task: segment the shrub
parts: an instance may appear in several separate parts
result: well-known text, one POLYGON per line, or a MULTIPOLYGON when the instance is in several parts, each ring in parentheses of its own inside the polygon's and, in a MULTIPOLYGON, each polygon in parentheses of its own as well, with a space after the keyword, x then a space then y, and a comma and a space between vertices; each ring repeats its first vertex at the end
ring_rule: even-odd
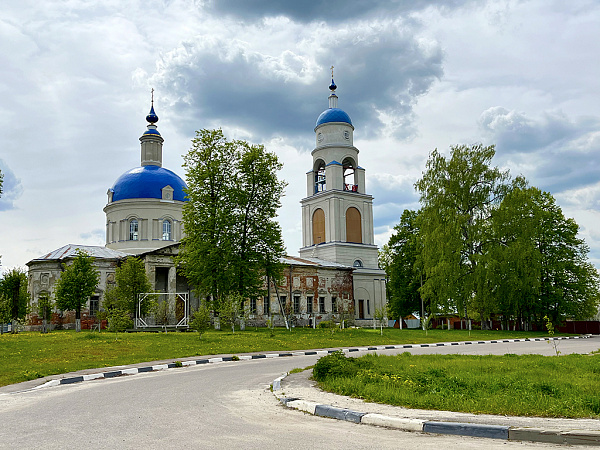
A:
POLYGON ((353 377, 357 374, 359 370, 367 368, 372 365, 369 360, 352 358, 347 358, 341 350, 338 350, 319 359, 313 369, 313 378, 317 381, 323 381, 331 376, 340 377, 353 377))
POLYGON ((211 328, 210 312, 205 305, 201 305, 199 309, 193 313, 191 321, 189 323, 190 328, 198 332, 200 338, 203 333, 211 328))

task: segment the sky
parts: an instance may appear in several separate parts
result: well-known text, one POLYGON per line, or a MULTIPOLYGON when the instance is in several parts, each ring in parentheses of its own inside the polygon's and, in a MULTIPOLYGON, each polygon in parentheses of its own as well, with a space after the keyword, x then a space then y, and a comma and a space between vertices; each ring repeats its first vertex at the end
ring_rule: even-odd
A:
POLYGON ((123 172, 140 165, 139 138, 144 131, 153 87, 159 131, 164 139, 163 165, 184 177, 182 163, 197 129, 222 128, 227 137, 263 144, 285 164, 279 176, 288 182, 279 217, 288 254, 296 256, 301 245, 301 200, 306 194, 306 172, 311 169, 315 121, 327 107, 332 64, 340 107, 349 114, 355 127, 354 144, 360 150, 359 163, 366 171, 367 193, 373 195, 376 245, 385 245, 405 208, 419 208, 414 183, 422 176, 429 153, 436 148, 448 156, 451 145, 482 143, 497 146, 493 164, 528 179, 531 185, 552 193, 566 216, 575 219, 590 249, 590 260, 600 268, 600 110, 598 98, 600 74, 600 1, 577 0, 470 1, 378 0, 277 1, 257 0, 157 0, 151 3, 133 0, 3 0, 0 12, 0 169, 4 175, 4 191, 0 200, 0 249, 3 270, 23 266, 29 261, 66 244, 104 245, 106 192, 123 172))

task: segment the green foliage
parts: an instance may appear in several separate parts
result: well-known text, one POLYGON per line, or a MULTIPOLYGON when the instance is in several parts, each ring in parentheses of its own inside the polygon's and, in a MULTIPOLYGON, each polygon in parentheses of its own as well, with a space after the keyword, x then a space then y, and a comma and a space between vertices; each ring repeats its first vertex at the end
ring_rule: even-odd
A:
POLYGON ((99 274, 93 266, 93 258, 79 249, 76 256, 70 265, 63 264, 63 271, 55 286, 56 306, 61 310, 76 310, 76 319, 80 320, 80 315, 81 307, 85 305, 89 298, 95 291, 99 281, 99 274))
POLYGON ((42 332, 47 334, 48 330, 47 323, 51 318, 52 311, 54 307, 54 303, 51 297, 47 292, 44 292, 39 295, 37 305, 38 311, 38 315, 42 318, 43 322, 43 327, 42 332))
POLYGON ((235 325, 243 315, 243 311, 242 304, 243 300, 241 296, 237 294, 231 294, 222 300, 218 310, 221 329, 226 328, 231 328, 233 333, 235 333, 235 325))
POLYGON ((128 329, 133 327, 133 322, 130 316, 128 311, 116 308, 112 308, 106 312, 108 323, 108 330, 115 333, 115 340, 119 332, 123 332, 128 329))
POLYGON ((285 252, 280 227, 275 218, 286 183, 277 179, 277 173, 282 167, 275 154, 266 151, 262 145, 251 145, 244 141, 228 141, 220 130, 202 130, 197 132, 191 148, 185 158, 188 203, 184 207, 184 226, 185 232, 178 260, 186 276, 195 287, 200 296, 212 298, 217 308, 221 300, 234 292, 245 298, 262 295, 262 278, 265 274, 277 278, 283 269, 278 259, 285 252))
POLYGON ((423 275, 422 271, 417 263, 421 250, 419 242, 419 230, 417 226, 417 218, 419 213, 411 210, 404 210, 399 224, 394 227, 394 233, 383 249, 383 256, 384 262, 382 266, 389 278, 387 285, 388 301, 388 309, 391 318, 397 320, 407 315, 416 313, 420 315, 421 307, 421 298, 419 290, 423 275))
POLYGON ((335 322, 331 320, 323 320, 319 322, 318 327, 321 328, 332 328, 336 326, 335 322))
POLYGON ((419 212, 405 211, 388 244, 384 248, 379 260, 389 276, 388 291, 390 316, 394 318, 418 311, 421 297, 424 305, 423 315, 455 314, 480 320, 484 329, 492 316, 525 324, 534 322, 540 325, 546 313, 555 325, 568 318, 581 319, 596 315, 600 299, 600 277, 588 258, 589 248, 577 235, 579 228, 573 219, 566 219, 551 194, 529 186, 521 176, 511 181, 508 173, 490 165, 495 152, 493 146, 453 146, 448 159, 436 150, 431 154, 422 178, 415 184, 422 206, 419 212))
MULTIPOLYGON (((133 318, 138 317, 138 308, 139 294, 152 292, 152 286, 146 274, 144 263, 141 259, 134 257, 128 257, 124 263, 116 269, 115 279, 116 285, 108 291, 110 292, 104 302, 105 308, 117 308, 128 311, 133 318)), ((142 316, 146 315, 152 305, 152 301, 151 297, 147 297, 140 305, 142 316)))
POLYGON ((375 321, 379 322, 380 332, 381 336, 383 333, 384 320, 386 317, 387 311, 385 307, 381 307, 383 308, 375 308, 375 310, 373 314, 374 321, 375 321))
POLYGON ((167 296, 161 301, 153 304, 152 310, 156 323, 165 327, 174 319, 174 306, 167 296))
POLYGON ((202 336, 202 334, 211 328, 211 321, 210 312, 204 303, 202 304, 199 309, 194 312, 189 323, 189 327, 194 330, 198 332, 200 339, 202 336))
POLYGON ((495 311, 481 285, 484 274, 480 268, 481 257, 485 254, 491 241, 488 223, 493 210, 510 189, 508 172, 489 165, 496 151, 493 146, 486 147, 478 144, 470 146, 456 146, 451 148, 450 159, 446 158, 435 150, 431 153, 422 179, 415 184, 420 196, 422 207, 417 225, 421 232, 422 250, 420 256, 426 276, 420 291, 424 298, 434 302, 437 312, 443 313, 457 311, 462 313, 471 308, 479 313, 482 319, 488 319, 495 311))
POLYGON ((28 312, 29 300, 29 295, 27 291, 27 276, 25 272, 18 268, 13 268, 4 274, 0 281, 0 310, 1 322, 13 321, 13 328, 12 332, 16 333, 16 322, 25 318, 28 312))
POLYGON ((347 358, 341 350, 338 350, 320 358, 315 365, 313 369, 313 378, 317 381, 321 382, 331 377, 353 377, 361 370, 371 366, 365 359, 347 358))

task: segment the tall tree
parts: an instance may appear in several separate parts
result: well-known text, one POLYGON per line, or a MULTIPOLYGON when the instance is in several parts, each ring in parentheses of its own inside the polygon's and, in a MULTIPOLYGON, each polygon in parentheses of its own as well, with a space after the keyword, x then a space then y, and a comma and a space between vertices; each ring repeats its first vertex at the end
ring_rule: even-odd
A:
POLYGON ((184 272, 199 294, 217 302, 231 290, 234 278, 231 264, 233 245, 231 237, 235 222, 234 209, 234 191, 235 179, 233 171, 237 157, 235 144, 226 140, 221 130, 201 130, 196 132, 196 137, 192 142, 192 147, 184 158, 184 166, 186 170, 187 192, 188 201, 184 207, 183 214, 185 235, 181 242, 180 253, 178 260, 181 264, 184 272))
POLYGON ((85 305, 89 298, 95 291, 99 281, 99 275, 93 264, 93 257, 78 249, 77 254, 70 265, 63 264, 63 271, 55 286, 56 306, 62 310, 76 310, 76 331, 81 331, 81 307, 85 305))
POLYGON ((419 230, 417 226, 417 220, 418 212, 411 210, 404 210, 399 224, 394 227, 394 232, 384 250, 387 254, 382 265, 388 276, 387 290, 388 296, 388 310, 391 318, 399 319, 414 312, 421 316, 421 298, 419 291, 421 281, 421 272, 417 263, 420 254, 419 241, 419 230))
MULTIPOLYGON (((599 281, 597 270, 587 261, 588 247, 577 235, 579 227, 573 219, 566 218, 550 193, 531 187, 524 186, 516 189, 507 195, 491 220, 499 244, 493 248, 490 257, 498 267, 495 283, 498 287, 497 297, 502 313, 516 318, 520 322, 542 322, 544 316, 549 316, 555 325, 566 318, 586 318, 594 315, 598 306, 599 281)), ((490 273, 490 279, 495 275, 490 273)))
POLYGON ((236 188, 237 212, 236 217, 237 231, 234 235, 234 249, 237 262, 236 272, 237 284, 237 293, 244 298, 260 296, 264 276, 279 278, 282 269, 278 259, 285 251, 280 224, 275 220, 286 183, 277 178, 277 173, 283 166, 274 153, 267 152, 263 145, 251 145, 244 141, 235 141, 241 153, 237 164, 238 174, 236 188))
POLYGON ((510 189, 508 172, 489 165, 495 153, 494 146, 484 146, 477 144, 470 146, 463 145, 451 147, 450 158, 446 158, 435 149, 429 157, 423 177, 415 184, 423 206, 419 218, 418 225, 422 232, 422 262, 427 277, 420 294, 435 304, 440 312, 457 312, 466 316, 470 309, 482 320, 488 319, 493 312, 488 290, 484 287, 482 277, 486 272, 478 265, 486 251, 486 247, 491 241, 488 224, 491 213, 510 189))
POLYGON ((150 297, 138 305, 139 301, 139 295, 143 293, 148 293, 152 291, 152 286, 147 276, 144 263, 141 259, 131 256, 119 267, 117 267, 115 275, 115 286, 111 288, 110 293, 106 298, 104 306, 108 309, 120 309, 129 313, 133 318, 137 318, 139 312, 143 315, 150 309, 150 297))
POLYGON ((12 332, 15 333, 17 329, 17 321, 25 318, 26 314, 28 313, 29 295, 27 291, 27 276, 25 272, 18 268, 13 268, 4 274, 3 278, 0 281, 0 296, 5 304, 4 308, 12 322, 12 332))
POLYGON ((243 141, 228 141, 220 130, 199 130, 193 142, 192 147, 185 157, 188 201, 183 212, 185 236, 182 241, 178 263, 199 294, 215 301, 217 310, 219 301, 233 293, 246 297, 258 295, 263 275, 278 276, 281 270, 279 259, 284 252, 281 230, 275 219, 285 184, 276 178, 281 165, 275 154, 266 151, 263 146, 249 144, 243 141))

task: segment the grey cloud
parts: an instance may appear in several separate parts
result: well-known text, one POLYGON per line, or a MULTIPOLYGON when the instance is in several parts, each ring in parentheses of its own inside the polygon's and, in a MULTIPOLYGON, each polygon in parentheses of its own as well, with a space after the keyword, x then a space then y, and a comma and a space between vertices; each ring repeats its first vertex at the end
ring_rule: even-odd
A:
POLYGON ((21 180, 17 178, 10 168, 6 164, 3 160, 0 159, 0 169, 4 175, 3 182, 2 193, 0 199, 0 211, 8 211, 16 208, 15 203, 21 196, 23 192, 23 188, 21 184, 21 180))
POLYGON ((84 240, 88 240, 93 239, 91 240, 97 241, 98 239, 103 240, 104 240, 105 236, 105 230, 101 229, 95 229, 88 232, 82 233, 80 234, 80 238, 84 240))
POLYGON ((441 0, 437 1, 423 0, 298 0, 290 1, 254 0, 250 2, 246 0, 214 0, 207 4, 207 10, 213 13, 240 18, 246 20, 259 20, 265 17, 284 16, 300 22, 307 22, 322 21, 336 23, 358 17, 399 15, 421 10, 434 6, 444 10, 466 5, 464 1, 452 0, 441 0))
POLYGON ((584 131, 588 131, 590 124, 585 121, 579 124, 571 122, 564 114, 556 113, 544 113, 542 117, 536 120, 532 119, 521 113, 497 106, 488 109, 481 114, 479 121, 479 125, 483 132, 490 136, 497 145, 504 152, 533 152, 543 147, 554 145, 575 138, 584 131))
POLYGON ((245 128, 264 141, 275 135, 288 134, 292 140, 309 136, 320 113, 328 107, 329 65, 337 66, 335 78, 338 85, 339 107, 347 112, 364 137, 371 137, 380 133, 384 126, 376 111, 388 114, 398 126, 395 130, 396 137, 406 138, 412 135, 413 107, 417 98, 427 92, 434 81, 442 76, 442 50, 437 42, 422 42, 415 38, 416 24, 406 22, 390 22, 384 25, 353 31, 322 30, 296 37, 297 42, 314 39, 319 50, 289 50, 278 55, 264 55, 239 42, 223 39, 216 43, 213 38, 199 36, 164 56, 152 81, 170 97, 178 125, 187 131, 200 128, 219 126, 245 128))

